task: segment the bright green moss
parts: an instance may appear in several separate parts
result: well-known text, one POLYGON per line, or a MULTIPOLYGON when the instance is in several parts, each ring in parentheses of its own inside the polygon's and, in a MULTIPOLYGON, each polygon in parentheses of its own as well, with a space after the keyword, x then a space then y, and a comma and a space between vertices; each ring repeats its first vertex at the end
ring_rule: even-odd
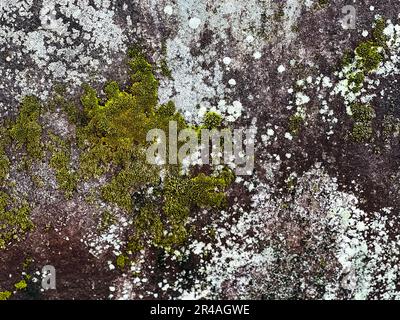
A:
POLYGON ((23 280, 19 281, 19 282, 15 284, 15 288, 18 290, 23 290, 27 288, 27 284, 25 280, 23 280))
POLYGON ((11 297, 12 293, 9 291, 2 291, 4 292, 0 292, 0 301, 4 301, 7 300, 11 297))
POLYGON ((42 131, 42 127, 39 121, 40 114, 41 108, 39 101, 36 97, 30 96, 24 98, 22 103, 18 117, 16 121, 10 130, 11 137, 17 142, 17 145, 20 149, 24 147, 26 148, 26 151, 29 156, 35 159, 39 159, 43 156, 41 140, 42 131))
POLYGON ((111 81, 105 86, 104 91, 108 99, 111 99, 115 97, 120 93, 120 89, 118 83, 114 81, 111 81))
POLYGON ((370 72, 376 70, 381 62, 382 62, 383 58, 382 54, 380 52, 380 47, 372 41, 365 41, 358 45, 355 51, 359 60, 359 67, 367 72, 370 72))

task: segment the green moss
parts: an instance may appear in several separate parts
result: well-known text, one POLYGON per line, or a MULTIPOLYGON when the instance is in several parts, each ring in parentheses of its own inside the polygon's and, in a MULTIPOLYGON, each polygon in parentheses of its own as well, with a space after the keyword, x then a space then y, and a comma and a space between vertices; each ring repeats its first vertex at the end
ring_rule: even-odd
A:
POLYGON ((359 92, 363 86, 364 80, 365 80, 365 76, 363 72, 357 72, 355 73, 350 75, 349 78, 349 85, 352 86, 352 91, 355 93, 359 92))
POLYGON ((351 135, 353 140, 357 142, 367 142, 371 139, 373 131, 372 127, 370 123, 356 122, 353 126, 351 135))
POLYGON ((210 129, 218 128, 221 126, 223 119, 221 115, 215 112, 207 112, 204 117, 203 121, 203 125, 206 129, 210 129))
POLYGON ((328 6, 330 1, 328 0, 318 0, 318 4, 320 8, 324 8, 328 6))
POLYGON ((158 81, 155 77, 153 67, 148 61, 144 55, 140 50, 136 49, 132 49, 129 54, 131 58, 129 62, 131 73, 131 80, 132 84, 129 90, 135 97, 140 108, 146 111, 150 111, 156 107, 158 100, 158 81))
POLYGON ((400 131, 400 120, 391 115, 385 115, 383 120, 382 127, 382 134, 385 139, 387 139, 395 135, 398 135, 400 131))
POLYGON ((173 79, 172 75, 172 71, 170 69, 166 60, 167 59, 162 59, 160 63, 160 68, 162 75, 170 79, 173 79))
POLYGON ((116 262, 117 265, 121 270, 125 268, 125 267, 129 262, 129 258, 126 256, 122 254, 117 257, 116 262))
POLYGON ((386 26, 385 20, 382 17, 375 22, 375 25, 372 32, 373 41, 378 45, 382 47, 386 47, 387 36, 384 34, 384 30, 386 26))
POLYGON ((380 63, 382 62, 383 58, 382 54, 380 52, 380 47, 372 41, 365 41, 358 45, 355 51, 357 56, 359 60, 359 67, 367 72, 371 72, 377 69, 380 63))
POLYGON ((372 136, 373 131, 372 126, 372 121, 375 116, 374 110, 371 106, 362 104, 356 103, 351 106, 352 117, 355 123, 354 123, 351 134, 352 139, 357 142, 366 142, 370 140, 372 136))
POLYGON ((350 107, 352 114, 352 118, 353 118, 355 122, 368 122, 372 120, 375 116, 375 112, 373 108, 372 107, 368 105, 355 103, 350 107))
POLYGON ((50 167, 54 169, 56 178, 59 188, 65 192, 65 198, 71 198, 73 194, 77 188, 78 176, 76 172, 72 169, 71 162, 71 155, 70 150, 71 148, 69 144, 61 139, 61 138, 54 135, 49 135, 52 142, 50 147, 52 154, 50 161, 50 167))
POLYGON ((142 249, 146 241, 151 241, 154 245, 162 247, 167 251, 177 245, 182 245, 187 239, 189 235, 189 231, 186 226, 187 221, 191 211, 194 208, 222 208, 226 206, 227 202, 225 191, 234 179, 232 171, 225 169, 217 177, 213 177, 200 174, 194 177, 188 177, 171 175, 166 178, 159 202, 163 203, 161 208, 158 203, 149 204, 144 206, 137 215, 134 223, 135 229, 135 234, 130 238, 129 250, 133 252, 142 249))
POLYGON ((120 93, 120 89, 118 83, 114 81, 111 81, 105 86, 104 91, 108 99, 111 99, 115 97, 120 93))
POLYGON ((27 284, 25 280, 23 280, 19 281, 19 282, 15 284, 15 288, 18 290, 23 290, 27 288, 27 284))
POLYGON ((116 222, 116 217, 110 212, 106 210, 102 214, 101 220, 100 222, 99 231, 103 232, 103 231, 107 230, 110 226, 116 222))
POLYGON ((304 123, 304 119, 299 115, 298 114, 294 114, 289 117, 288 129, 291 134, 294 135, 298 135, 304 123))
POLYGON ((8 143, 8 139, 7 131, 2 128, 0 130, 0 184, 4 184, 3 183, 7 176, 9 172, 10 161, 5 151, 5 148, 8 143))
POLYGON ((342 68, 343 67, 350 65, 353 61, 354 57, 354 53, 352 51, 348 50, 346 50, 343 55, 341 61, 342 68))
POLYGON ((29 218, 30 210, 29 206, 26 203, 18 206, 6 193, 0 191, 0 249, 4 249, 9 242, 21 240, 26 233, 33 228, 33 224, 29 218))
POLYGON ((4 301, 7 300, 11 297, 12 293, 9 291, 2 291, 4 292, 0 292, 0 301, 4 301))
POLYGON ((43 155, 41 139, 42 131, 42 127, 39 121, 40 114, 41 108, 39 101, 36 97, 30 96, 24 98, 21 106, 19 114, 16 121, 10 130, 11 137, 17 142, 17 147, 21 149, 21 148, 25 147, 27 154, 31 157, 35 159, 40 159, 43 155))
MULTIPOLYGON (((217 176, 208 176, 203 173, 194 176, 190 174, 186 176, 181 175, 179 165, 166 165, 162 168, 147 163, 145 151, 148 145, 146 138, 148 131, 156 128, 161 129, 168 134, 169 121, 177 121, 179 130, 189 127, 172 102, 158 106, 158 83, 152 66, 141 51, 131 49, 129 62, 131 82, 124 90, 114 81, 106 84, 104 88, 105 98, 101 100, 95 89, 87 85, 83 85, 83 93, 80 100, 82 105, 77 107, 66 99, 63 91, 57 92, 52 101, 54 107, 61 107, 67 114, 70 122, 76 125, 76 136, 65 140, 47 131, 43 132, 39 121, 41 109, 38 99, 29 96, 23 101, 19 116, 9 131, 11 137, 16 141, 18 148, 26 148, 27 164, 43 155, 41 140, 42 136, 47 138, 47 154, 50 158, 49 165, 54 170, 59 189, 65 192, 66 197, 71 197, 77 189, 78 182, 83 179, 92 180, 102 183, 93 197, 94 203, 98 197, 121 208, 125 213, 134 215, 132 232, 127 250, 134 252, 150 244, 164 248, 168 250, 186 241, 191 231, 187 225, 191 211, 196 209, 224 208, 227 204, 226 191, 235 176, 228 170, 224 170, 217 176), (71 151, 76 145, 79 158, 79 168, 75 170, 71 151), (158 191, 150 196, 144 191, 150 188, 158 191), (160 177, 161 169, 165 175, 165 179, 161 182, 160 177)), ((12 240, 17 240, 33 227, 29 217, 29 208, 26 204, 18 205, 10 200, 6 194, 2 193, 0 199, 0 248, 12 240)), ((222 116, 211 112, 205 116, 203 128, 219 128, 222 123, 222 116)), ((106 211, 102 214, 99 231, 105 231, 115 220, 111 213, 106 211)), ((130 260, 128 253, 117 257, 117 265, 123 269, 130 260)), ((7 156, 0 147, 0 175, 3 167, 6 173, 8 164, 5 157, 3 163, 1 155, 7 156)))

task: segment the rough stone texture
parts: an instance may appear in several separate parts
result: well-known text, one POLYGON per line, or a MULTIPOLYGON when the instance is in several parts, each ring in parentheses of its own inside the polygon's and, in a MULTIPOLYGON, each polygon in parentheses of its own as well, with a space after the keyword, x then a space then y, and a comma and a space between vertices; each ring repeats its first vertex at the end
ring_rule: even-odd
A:
MULTIPOLYGON (((79 299, 227 298, 380 299, 400 298, 399 269, 400 150, 398 133, 388 140, 382 138, 382 122, 385 114, 400 117, 399 70, 399 14, 400 5, 397 1, 359 0, 352 2, 357 11, 355 29, 343 30, 340 20, 344 15, 341 9, 349 2, 342 0, 317 1, 313 0, 224 0, 220 1, 156 0, 0 0, 0 114, 2 118, 15 116, 23 95, 34 94, 46 102, 57 83, 66 84, 69 98, 78 101, 83 83, 88 83, 100 90, 107 80, 127 83, 126 51, 133 45, 140 43, 153 63, 158 66, 164 58, 172 72, 171 79, 158 72, 160 103, 173 100, 189 122, 198 123, 207 110, 220 111, 231 126, 251 126, 257 129, 256 140, 255 170, 252 175, 237 178, 229 193, 229 208, 222 212, 192 212, 191 222, 199 230, 189 243, 172 254, 153 249, 143 250, 131 272, 125 272, 112 267, 131 223, 116 209, 119 219, 107 234, 98 235, 99 208, 88 204, 81 194, 66 202, 57 188, 54 176, 45 166, 37 165, 36 171, 46 178, 44 188, 37 189, 28 177, 13 168, 9 179, 16 182, 16 193, 27 195, 35 206, 32 217, 36 227, 23 242, 16 243, 0 253, 0 291, 13 289, 13 284, 20 279, 24 259, 31 257, 34 261, 30 271, 34 274, 46 263, 57 267, 58 286, 56 291, 41 292, 38 284, 25 292, 17 292, 13 297, 19 299, 39 298, 44 299, 74 298, 79 299), (391 38, 390 53, 377 71, 369 75, 361 95, 355 99, 373 104, 376 113, 373 142, 356 143, 349 138, 352 122, 347 112, 351 94, 342 94, 343 78, 341 60, 345 51, 353 51, 357 44, 369 37, 377 16, 385 17, 388 34, 391 38), (304 125, 297 136, 289 134, 289 117, 297 112, 304 117, 304 125), (215 239, 204 236, 210 226, 216 231, 215 239), (49 220, 55 230, 44 231, 49 220)), ((71 130, 64 115, 56 111, 43 122, 62 136, 67 136, 71 130)))

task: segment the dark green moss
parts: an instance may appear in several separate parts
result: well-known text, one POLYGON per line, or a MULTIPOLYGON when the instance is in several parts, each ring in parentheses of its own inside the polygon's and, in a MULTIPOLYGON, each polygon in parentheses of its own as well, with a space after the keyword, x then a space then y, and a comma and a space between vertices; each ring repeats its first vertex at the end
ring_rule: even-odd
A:
POLYGON ((352 118, 353 118, 355 122, 370 122, 375 116, 375 112, 373 108, 371 106, 363 104, 356 103, 352 105, 351 106, 352 118))
POLYGON ((10 161, 5 151, 5 146, 9 143, 7 137, 8 137, 7 132, 7 131, 2 128, 0 130, 0 184, 2 184, 6 178, 9 172, 10 161))
POLYGON ((386 26, 385 20, 383 18, 376 20, 372 33, 373 41, 378 45, 385 48, 386 46, 386 42, 388 39, 386 35, 384 34, 384 30, 386 26))
POLYGON ((328 6, 330 1, 331 0, 318 0, 318 4, 320 8, 324 8, 328 6))
POLYGON ((99 231, 102 232, 106 230, 113 224, 117 221, 116 217, 110 212, 106 210, 102 214, 101 220, 100 222, 99 231))
POLYGON ((367 142, 371 139, 373 131, 371 124, 367 122, 368 123, 360 122, 356 122, 353 126, 351 135, 353 140, 357 142, 367 142))
POLYGON ((381 48, 372 41, 365 41, 358 45, 358 46, 355 51, 357 55, 360 60, 359 67, 367 72, 371 72, 377 69, 379 65, 382 61, 384 56, 380 53, 379 48, 381 48))
POLYGON ((360 91, 363 86, 364 80, 365 80, 365 76, 363 72, 358 72, 354 74, 352 74, 349 78, 349 84, 352 85, 352 91, 355 93, 360 91))
POLYGON ((352 51, 348 50, 346 50, 343 55, 341 61, 342 68, 343 67, 350 65, 353 61, 354 57, 354 53, 352 51))
POLYGON ((351 136, 354 141, 359 142, 369 142, 373 134, 372 121, 375 116, 375 113, 373 108, 368 105, 358 104, 356 103, 351 106, 352 117, 355 122, 352 129, 351 136))
POLYGON ((298 135, 304 123, 304 119, 299 115, 295 114, 289 117, 289 121, 288 128, 289 132, 293 135, 298 135))
POLYGON ((168 78, 169 79, 173 79, 172 74, 172 72, 167 63, 166 59, 162 59, 160 63, 160 68, 162 75, 168 78))
POLYGON ((129 258, 126 256, 122 254, 117 257, 116 262, 117 265, 122 271, 125 267, 129 262, 129 258))
POLYGON ((71 198, 73 194, 77 188, 78 176, 76 172, 72 169, 71 162, 71 149, 70 145, 59 137, 54 135, 48 134, 51 140, 52 146, 50 147, 52 154, 50 161, 50 167, 54 169, 57 182, 60 189, 63 190, 66 198, 71 198))
POLYGON ((204 117, 203 122, 203 126, 206 128, 212 130, 210 129, 218 128, 221 126, 223 119, 221 115, 217 113, 213 112, 207 112, 204 117))

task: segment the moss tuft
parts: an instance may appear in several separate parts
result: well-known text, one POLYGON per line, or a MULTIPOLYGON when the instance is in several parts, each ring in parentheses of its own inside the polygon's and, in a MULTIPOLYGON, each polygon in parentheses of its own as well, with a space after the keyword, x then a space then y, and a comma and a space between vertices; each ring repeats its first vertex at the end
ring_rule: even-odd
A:
POLYGON ((29 218, 30 210, 29 206, 25 204, 18 206, 10 198, 6 193, 0 191, 0 249, 4 249, 9 242, 21 240, 25 233, 33 228, 33 224, 29 218))
POLYGON ((372 121, 375 116, 374 110, 371 106, 356 103, 351 106, 352 117, 355 122, 353 126, 351 136, 354 141, 359 142, 366 142, 370 140, 372 136, 373 131, 372 126, 372 121))
POLYGON ((289 117, 289 121, 288 128, 289 132, 293 135, 298 135, 304 123, 304 119, 299 115, 298 114, 294 114, 289 117))
POLYGON ((357 56, 359 60, 359 67, 367 72, 371 72, 377 69, 380 63, 382 62, 383 58, 382 54, 380 52, 381 47, 377 45, 372 41, 366 41, 359 44, 355 51, 357 56))
POLYGON ((9 291, 2 291, 4 292, 0 292, 0 301, 4 301, 7 300, 11 297, 12 293, 9 291))
POLYGON ((207 112, 204 117, 203 121, 203 125, 206 129, 210 129, 218 128, 221 126, 223 119, 221 115, 215 112, 207 112))
POLYGON ((43 154, 42 145, 41 143, 42 127, 39 121, 40 114, 41 108, 39 101, 36 97, 30 96, 24 98, 22 103, 18 117, 16 121, 10 130, 10 135, 17 143, 18 148, 25 147, 28 155, 34 159, 38 159, 42 158, 43 154))

